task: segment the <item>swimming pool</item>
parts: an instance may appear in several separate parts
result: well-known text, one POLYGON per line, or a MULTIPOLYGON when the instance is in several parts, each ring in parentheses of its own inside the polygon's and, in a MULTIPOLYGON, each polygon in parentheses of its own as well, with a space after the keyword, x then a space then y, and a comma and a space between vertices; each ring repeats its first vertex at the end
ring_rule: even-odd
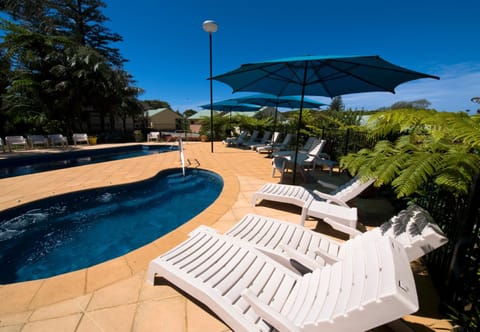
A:
POLYGON ((187 169, 184 178, 181 169, 169 169, 161 172, 151 179, 131 184, 88 190, 49 198, 0 212, 0 284, 10 283, 44 278, 88 267, 125 254, 150 242, 173 230, 192 218, 210 205, 219 195, 223 187, 223 180, 213 172, 197 169, 187 169))
POLYGON ((0 178, 4 178, 24 175, 64 168, 72 167, 96 163, 135 157, 178 150, 178 146, 174 145, 131 145, 111 148, 104 148, 52 153, 38 154, 34 156, 21 156, 13 158, 4 159, 0 159, 0 178))

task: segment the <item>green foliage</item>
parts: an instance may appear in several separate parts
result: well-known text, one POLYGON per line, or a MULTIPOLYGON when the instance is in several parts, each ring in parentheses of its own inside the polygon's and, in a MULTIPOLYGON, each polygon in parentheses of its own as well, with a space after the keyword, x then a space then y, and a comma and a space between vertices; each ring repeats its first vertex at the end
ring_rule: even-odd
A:
POLYGON ((371 135, 377 138, 385 138, 377 143, 373 149, 364 149, 354 154, 349 154, 341 159, 341 165, 353 174, 378 177, 375 185, 391 184, 398 197, 406 197, 419 194, 427 182, 433 181, 439 186, 457 195, 468 193, 473 182, 480 172, 480 157, 478 153, 478 146, 480 142, 480 135, 474 131, 478 128, 478 118, 459 113, 438 112, 431 110, 401 110, 381 112, 372 115, 367 126, 371 135))
MULTIPOLYGON (((56 127, 61 124, 61 131, 68 133, 84 125, 89 125, 89 114, 93 110, 113 120, 116 114, 125 122, 127 116, 137 117, 143 112, 136 97, 143 91, 134 86, 132 77, 122 69, 123 60, 117 50, 110 45, 121 40, 120 36, 109 31, 103 24, 107 20, 98 9, 106 6, 101 0, 59 0, 53 1, 27 0, 22 1, 3 1, 0 6, 13 20, 0 20, 0 28, 5 32, 1 47, 7 66, 8 75, 3 76, 7 81, 1 84, 7 88, 2 91, 1 119, 4 124, 3 131, 7 131, 17 123, 22 123, 28 133, 38 127, 38 121, 53 121, 56 127), (20 120, 15 114, 18 110, 22 112, 20 120)), ((44 128, 53 127, 43 123, 44 128)))
POLYGON ((171 107, 169 103, 164 101, 158 100, 143 100, 141 102, 145 110, 149 110, 162 108, 166 108, 171 109, 171 107))

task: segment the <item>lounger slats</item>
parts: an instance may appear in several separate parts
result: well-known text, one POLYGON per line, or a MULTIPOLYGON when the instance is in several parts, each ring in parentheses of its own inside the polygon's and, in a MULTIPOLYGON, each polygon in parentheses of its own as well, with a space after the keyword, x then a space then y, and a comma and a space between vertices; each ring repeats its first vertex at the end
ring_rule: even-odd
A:
POLYGON ((308 310, 305 310, 305 308, 310 308, 315 305, 315 301, 317 300, 316 296, 316 292, 312 291, 318 289, 320 285, 321 277, 321 270, 315 270, 310 274, 310 278, 308 280, 308 284, 304 286, 307 290, 304 297, 301 301, 297 301, 297 308, 293 309, 297 312, 294 313, 292 309, 291 316, 293 315, 293 319, 296 324, 302 324, 308 314, 308 310))
POLYGON ((377 301, 378 297, 378 287, 379 277, 378 256, 375 244, 368 241, 362 241, 359 247, 363 245, 363 249, 357 249, 361 251, 363 250, 366 254, 367 259, 364 260, 365 264, 365 268, 366 274, 365 279, 364 292, 362 296, 362 305, 376 301, 377 301))
POLYGON ((352 249, 351 256, 355 258, 352 261, 352 269, 353 271, 352 286, 346 307, 345 312, 347 314, 354 310, 362 309, 362 297, 364 290, 366 280, 365 261, 368 257, 361 256, 359 255, 355 255, 355 253, 352 249))
POLYGON ((330 276, 330 281, 327 295, 326 295, 324 303, 321 311, 317 317, 317 321, 329 321, 332 319, 333 315, 336 305, 341 286, 342 266, 343 262, 339 262, 332 265, 330 276))
MULTIPOLYGON (((249 271, 252 267, 255 260, 255 255, 251 255, 250 253, 247 253, 243 256, 239 260, 235 259, 231 261, 223 268, 221 272, 226 274, 223 277, 220 272, 211 280, 212 286, 216 288, 221 292, 222 296, 225 296, 229 290, 233 288, 240 278, 239 273, 244 273, 244 271, 249 271)), ((245 276, 240 276, 243 278, 245 276)))
POLYGON ((306 307, 304 301, 307 296, 310 289, 310 282, 312 278, 313 274, 309 273, 302 277, 291 294, 292 301, 288 301, 286 305, 283 310, 285 316, 290 320, 294 321, 298 315, 301 309, 306 307))
POLYGON ((339 296, 333 314, 333 318, 346 314, 348 302, 352 295, 353 281, 353 275, 358 272, 353 270, 353 253, 344 259, 344 263, 342 267, 341 284, 339 296))

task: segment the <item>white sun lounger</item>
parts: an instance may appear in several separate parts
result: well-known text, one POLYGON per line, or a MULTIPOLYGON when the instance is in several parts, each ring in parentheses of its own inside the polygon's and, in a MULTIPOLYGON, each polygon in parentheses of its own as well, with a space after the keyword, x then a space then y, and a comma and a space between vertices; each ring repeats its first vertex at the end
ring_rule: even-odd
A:
POLYGON ((255 206, 258 200, 267 200, 291 204, 298 206, 302 208, 300 223, 303 225, 307 216, 311 216, 325 218, 324 214, 331 214, 324 209, 334 210, 332 218, 336 222, 352 228, 356 228, 357 216, 357 212, 355 208, 350 208, 346 203, 356 197, 375 181, 375 179, 370 179, 364 182, 355 177, 329 194, 324 193, 316 190, 312 192, 301 186, 283 184, 267 183, 252 195, 252 204, 255 206), (341 207, 345 207, 345 209, 340 209, 336 207, 329 207, 330 202, 341 207))
POLYGON ((282 142, 281 143, 275 142, 275 141, 270 144, 261 147, 257 147, 257 152, 260 153, 270 153, 282 151, 286 150, 289 146, 292 136, 292 134, 288 133, 284 138, 282 142))
MULTIPOLYGON (((321 233, 313 231, 300 225, 254 214, 247 214, 233 227, 224 234, 248 242, 270 255, 283 264, 288 264, 289 258, 295 259, 311 269, 331 263, 340 259, 346 254, 342 251, 346 242, 341 242, 321 233)), ((359 233, 357 237, 367 237, 377 233, 393 238, 405 248, 409 262, 425 255, 449 241, 427 211, 415 205, 412 205, 387 221, 379 227, 364 233, 359 233)))
POLYGON ((256 150, 257 147, 266 145, 272 136, 272 133, 269 131, 265 131, 261 139, 257 142, 252 143, 248 144, 248 145, 251 150, 256 150))
POLYGON ((360 237, 352 243, 357 250, 350 250, 351 257, 303 275, 299 274, 276 262, 246 243, 227 236, 222 236, 202 225, 191 233, 190 238, 168 252, 151 261, 147 274, 147 282, 154 284, 156 275, 163 277, 210 308, 220 319, 234 331, 271 331, 273 327, 279 331, 309 331, 313 329, 325 331, 364 331, 389 322, 414 312, 418 309, 418 301, 413 276, 404 249, 392 239, 378 235, 376 241, 363 241, 360 237))

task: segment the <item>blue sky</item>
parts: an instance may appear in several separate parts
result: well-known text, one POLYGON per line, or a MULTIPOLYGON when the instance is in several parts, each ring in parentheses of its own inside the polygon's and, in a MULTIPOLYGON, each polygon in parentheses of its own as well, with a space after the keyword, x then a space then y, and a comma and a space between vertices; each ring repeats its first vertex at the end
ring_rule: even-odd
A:
MULTIPOLYGON (((425 79, 408 82, 397 87, 395 94, 384 92, 343 95, 345 106, 352 109, 374 109, 392 104, 398 101, 411 101, 424 98, 432 103, 431 107, 441 111, 476 111, 480 106, 469 99, 480 94, 480 2, 475 0, 440 1, 436 0, 404 0, 398 1, 360 0, 246 0, 233 2, 226 0, 162 0, 106 0, 107 6, 103 13, 111 20, 106 24, 112 31, 120 34, 124 40, 116 45, 128 61, 126 68, 145 92, 139 99, 156 99, 167 101, 174 110, 199 109, 199 105, 209 103, 209 36, 202 28, 203 20, 214 19, 220 28, 213 35, 213 76, 236 68, 243 64, 293 56, 314 55, 379 55, 388 61, 410 69, 438 76, 441 80, 425 79)), ((233 93, 229 85, 213 81, 213 101, 246 95, 250 93, 233 93)), ((311 97, 329 104, 331 99, 323 97, 311 97)))

